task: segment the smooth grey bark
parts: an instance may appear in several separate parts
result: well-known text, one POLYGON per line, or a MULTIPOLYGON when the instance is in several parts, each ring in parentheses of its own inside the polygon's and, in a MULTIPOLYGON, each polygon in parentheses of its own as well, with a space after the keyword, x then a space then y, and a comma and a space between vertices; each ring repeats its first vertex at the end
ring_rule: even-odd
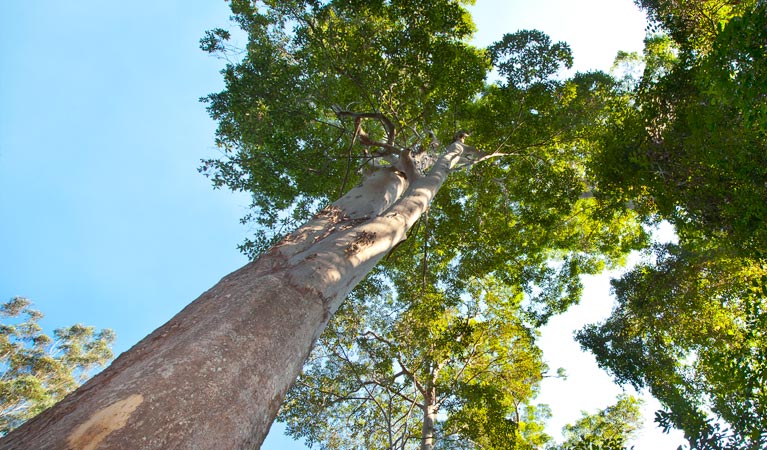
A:
POLYGON ((349 292, 401 240, 427 207, 445 179, 458 164, 467 164, 462 154, 468 147, 456 141, 436 160, 428 175, 422 176, 404 167, 381 169, 255 261, 230 274, 161 327, 117 358, 110 366, 53 407, 34 418, 0 440, 0 449, 58 450, 139 449, 151 450, 192 449, 259 449, 287 391, 297 377, 316 339, 349 292))

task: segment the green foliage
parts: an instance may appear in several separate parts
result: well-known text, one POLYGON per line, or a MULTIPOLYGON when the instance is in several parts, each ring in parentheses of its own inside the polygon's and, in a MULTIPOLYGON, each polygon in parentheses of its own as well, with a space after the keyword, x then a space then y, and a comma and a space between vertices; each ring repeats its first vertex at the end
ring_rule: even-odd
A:
POLYGON ((659 249, 657 262, 637 267, 612 284, 619 303, 610 318, 602 324, 590 326, 578 333, 578 341, 595 354, 600 365, 610 370, 620 382, 633 384, 636 388, 648 387, 667 409, 659 414, 660 423, 666 427, 674 426, 684 430, 693 448, 762 448, 767 442, 767 400, 763 389, 767 380, 767 334, 767 298, 764 287, 767 276, 767 266, 762 262, 722 257, 704 257, 686 252, 677 245, 659 249))
MULTIPOLYGON (((534 30, 507 35, 488 52, 465 43, 473 30, 471 19, 459 2, 328 2, 267 3, 254 9, 249 2, 232 2, 235 19, 249 37, 244 59, 224 69, 225 91, 206 97, 211 116, 219 122, 217 141, 223 152, 222 158, 205 161, 201 170, 212 178, 214 185, 253 193, 253 211, 243 219, 257 223, 256 237, 242 246, 253 257, 358 180, 360 170, 375 154, 354 141, 355 124, 336 115, 338 108, 380 114, 388 118, 395 132, 388 135, 385 124, 375 120, 367 121, 365 130, 372 140, 391 141, 401 148, 416 148, 430 131, 447 143, 458 128, 470 129, 474 146, 508 152, 501 165, 484 165, 483 172, 466 174, 446 188, 456 190, 446 201, 473 202, 530 217, 529 222, 547 225, 570 217, 580 195, 589 189, 584 167, 595 120, 603 119, 611 88, 607 77, 590 73, 565 84, 551 80, 557 69, 572 64, 569 48, 534 30), (492 56, 496 64, 508 68, 503 86, 484 86, 492 56)), ((641 229, 631 225, 633 215, 620 212, 613 218, 624 226, 603 228, 621 253, 641 242, 641 229)), ((476 237, 503 245, 512 220, 491 223, 483 219, 481 234, 463 233, 464 242, 476 237)), ((220 50, 224 32, 214 29, 201 42, 206 49, 220 50)), ((601 223, 595 207, 587 207, 575 216, 601 223)), ((595 234, 585 247, 593 248, 599 240, 595 234)))
POLYGON ((316 346, 310 359, 282 407, 279 419, 287 424, 288 434, 324 449, 419 448, 424 409, 431 405, 438 414, 435 449, 481 448, 496 449, 529 448, 526 443, 542 443, 548 439, 534 413, 525 414, 525 405, 536 395, 538 383, 546 370, 540 351, 535 345, 535 332, 524 324, 520 311, 521 294, 503 290, 503 286, 491 279, 467 283, 467 290, 460 294, 426 286, 413 290, 409 282, 411 274, 403 273, 401 278, 390 279, 390 290, 348 301, 336 315, 316 346))
POLYGON ((739 16, 756 5, 758 0, 700 0, 693 2, 682 0, 635 0, 635 3, 647 12, 651 31, 667 31, 676 42, 686 49, 694 49, 698 51, 706 51, 721 29, 734 17, 739 16))
MULTIPOLYGON (((544 404, 532 405, 534 404, 527 404, 522 408, 520 420, 518 426, 519 433, 521 437, 517 444, 518 449, 530 450, 544 448, 545 444, 549 443, 553 438, 545 433, 545 423, 550 419, 552 414, 549 406, 544 404)), ((558 372, 558 376, 562 377, 563 369, 559 367, 558 372)))
MULTIPOLYGON (((657 212, 675 225, 682 239, 702 237, 715 240, 746 256, 761 256, 767 246, 767 186, 764 182, 767 177, 767 105, 763 94, 767 81, 765 46, 767 42, 767 15, 763 6, 732 19, 713 39, 708 53, 685 52, 675 61, 670 58, 668 46, 648 45, 647 70, 635 97, 636 107, 617 118, 614 133, 608 136, 596 170, 601 181, 600 190, 607 195, 634 201, 646 212, 657 212)), ((647 43, 659 43, 658 38, 647 43)))
MULTIPOLYGON (((358 180, 358 169, 371 157, 367 151, 358 153, 348 147, 355 129, 351 121, 339 120, 333 109, 340 108, 385 115, 397 130, 392 142, 407 148, 420 139, 414 128, 434 130, 446 142, 455 130, 444 127, 446 110, 469 102, 481 89, 489 64, 485 52, 464 43, 474 27, 466 10, 457 1, 323 2, 306 1, 266 2, 256 8, 249 1, 232 1, 233 16, 249 37, 245 55, 241 62, 228 65, 223 72, 226 90, 204 98, 212 117, 219 122, 216 142, 223 152, 223 158, 205 161, 201 169, 216 185, 253 193, 253 213, 245 218, 259 225, 256 239, 245 244, 244 250, 253 256, 300 223, 358 180)), ((219 51, 224 34, 216 29, 201 40, 203 49, 219 51)), ((370 120, 365 131, 375 140, 390 140, 382 123, 370 120)))
POLYGON ((492 272, 509 284, 529 287, 527 293, 531 301, 530 315, 540 323, 576 302, 580 294, 579 274, 598 273, 606 266, 620 265, 624 254, 645 244, 645 236, 632 211, 608 209, 590 194, 592 183, 587 170, 597 138, 605 126, 605 120, 621 101, 614 96, 617 84, 604 73, 589 73, 561 82, 550 80, 520 90, 511 82, 504 86, 490 86, 471 112, 472 139, 479 146, 498 149, 510 155, 496 164, 481 166, 469 173, 455 176, 449 182, 448 191, 436 199, 434 208, 449 208, 449 214, 439 225, 438 235, 442 237, 442 228, 455 228, 461 236, 456 243, 461 249, 459 276, 492 272), (537 295, 535 287, 550 286, 537 295))
POLYGON ((582 413, 583 417, 574 424, 567 425, 562 429, 565 440, 562 444, 548 448, 552 450, 624 450, 629 440, 635 432, 639 430, 642 424, 640 407, 641 401, 633 397, 624 395, 618 398, 617 403, 593 414, 582 413))
MULTIPOLYGON (((533 329, 580 300, 580 276, 620 265, 628 252, 644 246, 647 239, 634 211, 613 208, 594 195, 593 156, 612 117, 628 108, 629 98, 614 79, 603 73, 579 74, 568 80, 557 78, 561 69, 573 65, 569 47, 535 30, 508 34, 487 50, 467 44, 474 27, 462 1, 238 1, 232 1, 233 18, 249 37, 243 59, 224 68, 225 89, 204 99, 219 127, 216 135, 222 157, 204 161, 201 171, 212 178, 214 185, 252 193, 254 210, 243 220, 257 224, 256 237, 242 246, 252 258, 378 166, 392 163, 386 152, 408 155, 425 151, 436 152, 460 130, 471 130, 468 143, 495 157, 450 174, 427 213, 335 315, 280 412, 292 435, 322 448, 388 448, 412 445, 413 430, 420 430, 422 411, 435 398, 446 418, 436 425, 442 448, 533 448, 548 442, 540 423, 546 411, 529 406, 544 370, 533 329), (494 67, 504 79, 488 85, 485 80, 494 67)), ((213 29, 200 42, 206 51, 227 52, 227 32, 213 29)))
POLYGON ((564 67, 571 68, 573 61, 572 53, 567 43, 559 42, 552 45, 550 38, 545 34, 537 30, 524 30, 511 34, 506 34, 500 41, 493 44, 488 48, 494 66, 505 79, 507 84, 520 88, 524 88, 536 83, 542 83, 547 81, 564 67))
POLYGON ((107 363, 113 356, 109 347, 116 337, 108 328, 96 333, 93 327, 87 327, 79 324, 55 330, 53 338, 43 334, 38 322, 43 316, 40 312, 29 308, 31 302, 24 298, 16 297, 0 306, 0 315, 3 319, 0 327, 0 434, 5 434, 54 404, 84 381, 92 370, 107 363))
MULTIPOLYGON (((649 387, 665 408, 656 415, 660 426, 681 428, 694 449, 758 449, 767 445, 764 389, 767 343, 764 339, 764 274, 767 243, 767 104, 764 93, 767 86, 767 6, 763 1, 708 1, 644 0, 636 2, 646 9, 657 30, 667 33, 651 35, 646 41, 642 79, 630 79, 622 86, 630 90, 631 102, 614 113, 593 167, 599 197, 621 208, 628 204, 649 223, 665 219, 675 226, 680 243, 657 247, 649 259, 612 284, 619 302, 609 320, 586 328, 578 336, 582 345, 595 353, 600 364, 611 371, 620 382, 649 387)), ((638 58, 622 54, 623 71, 638 58)))

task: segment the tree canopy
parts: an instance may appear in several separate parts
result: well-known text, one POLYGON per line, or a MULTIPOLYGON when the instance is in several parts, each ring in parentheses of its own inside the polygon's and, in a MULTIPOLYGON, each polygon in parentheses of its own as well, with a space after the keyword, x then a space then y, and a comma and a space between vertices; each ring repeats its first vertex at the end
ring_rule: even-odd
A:
POLYGON ((566 425, 563 429, 564 442, 556 446, 549 447, 549 450, 589 450, 593 449, 608 450, 623 450, 627 448, 629 441, 640 428, 642 423, 640 411, 641 401, 633 397, 624 394, 618 398, 616 403, 591 414, 582 411, 582 417, 573 424, 566 425))
POLYGON ((611 317, 601 324, 590 326, 579 333, 578 339, 618 381, 650 389, 665 407, 656 417, 661 426, 682 428, 692 448, 709 449, 732 448, 757 449, 767 445, 764 389, 766 384, 764 359, 767 343, 764 339, 767 230, 767 146, 765 48, 767 44, 767 10, 764 2, 705 1, 701 2, 641 1, 660 34, 651 35, 646 42, 643 77, 633 83, 632 104, 613 119, 595 166, 600 194, 620 204, 632 203, 648 223, 666 219, 675 226, 679 242, 651 247, 645 262, 612 283, 618 303, 611 317))
MULTIPOLYGON (((412 283, 412 269, 388 278, 390 287, 381 293, 349 298, 324 333, 282 408, 280 419, 288 425, 288 434, 324 448, 396 449, 419 448, 521 448, 544 441, 532 431, 543 428, 528 411, 541 379, 548 371, 535 344, 536 332, 526 324, 521 309, 522 291, 504 290, 495 279, 468 280, 463 291, 425 284, 412 283)), ((428 275, 433 278, 433 266, 428 275)))
POLYGON ((753 6, 753 2, 732 2, 737 8, 726 2, 708 1, 686 7, 677 5, 675 10, 650 9, 651 14, 698 14, 698 8, 715 9, 731 20, 720 19, 709 34, 697 29, 678 30, 674 16, 666 19, 674 41, 663 35, 650 36, 647 41, 644 73, 634 92, 634 105, 612 119, 613 132, 605 138, 605 147, 596 166, 601 191, 607 195, 634 201, 648 213, 656 212, 674 225, 681 238, 686 241, 701 239, 712 240, 738 254, 750 257, 764 257, 767 209, 765 133, 764 64, 765 21, 764 6, 753 6), (696 47, 689 48, 688 35, 708 38, 696 47), (733 11, 742 11, 750 3, 753 7, 738 15, 733 11))
MULTIPOLYGON (((468 44, 474 26, 462 2, 339 1, 233 2, 234 19, 247 35, 248 45, 223 71, 227 89, 203 99, 219 125, 217 136, 221 157, 205 161, 201 169, 216 185, 252 193, 252 211, 243 220, 257 224, 256 236, 241 246, 253 258, 308 219, 333 215, 324 206, 376 172, 392 167, 407 173, 402 163, 412 159, 418 173, 425 174, 448 142, 471 142, 477 153, 466 153, 445 183, 425 214, 352 297, 321 339, 303 375, 289 395, 282 417, 291 424, 291 433, 326 446, 371 447, 408 441, 415 406, 425 410, 429 394, 449 418, 435 425, 442 437, 455 435, 501 449, 525 437, 526 408, 545 369, 533 341, 533 329, 580 300, 580 276, 620 265, 628 251, 644 246, 647 238, 633 210, 612 208, 594 196, 589 164, 609 118, 629 100, 615 80, 603 73, 584 73, 565 79, 560 71, 573 65, 570 48, 533 29, 507 34, 485 50, 468 44), (340 416, 356 422, 347 434, 338 432, 340 416), (295 418, 312 415, 327 419, 310 423, 295 418), (499 77, 487 81, 495 68, 499 77), (381 430, 363 427, 374 422, 381 430)), ((212 29, 201 42, 204 50, 227 54, 230 32, 212 29)))
MULTIPOLYGON (((415 227, 414 232, 429 233, 428 247, 437 248, 440 261, 452 261, 452 282, 491 273, 511 284, 530 290, 532 286, 558 285, 564 296, 541 307, 541 319, 577 300, 579 273, 595 273, 607 265, 620 263, 624 254, 646 241, 632 211, 606 210, 589 194, 591 185, 586 169, 596 137, 611 109, 621 102, 613 97, 615 83, 603 73, 581 74, 569 80, 556 79, 557 70, 572 64, 569 48, 534 30, 510 34, 486 50, 467 44, 474 26, 460 2, 264 2, 255 7, 248 2, 232 2, 236 22, 249 34, 243 59, 224 68, 226 91, 205 98, 212 116, 219 121, 218 140, 222 157, 204 162, 202 169, 215 184, 253 193, 253 211, 242 220, 255 220, 257 235, 242 246, 252 257, 357 182, 370 169, 388 164, 393 149, 414 154, 434 153, 459 130, 470 130, 473 145, 499 157, 472 170, 453 174, 431 208, 427 225, 415 227), (487 85, 484 81, 492 67, 498 67, 503 79, 487 85)), ((215 29, 203 41, 204 49, 224 52, 227 32, 215 29)))

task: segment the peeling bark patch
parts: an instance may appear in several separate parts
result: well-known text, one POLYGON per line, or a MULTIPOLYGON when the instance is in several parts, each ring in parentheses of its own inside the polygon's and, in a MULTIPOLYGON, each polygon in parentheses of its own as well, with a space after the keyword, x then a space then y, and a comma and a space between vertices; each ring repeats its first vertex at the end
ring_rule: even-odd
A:
POLYGON ((370 220, 370 216, 366 216, 355 219, 351 218, 351 216, 347 215, 340 209, 336 208, 332 214, 326 216, 331 224, 322 234, 314 238, 314 242, 316 243, 326 238, 330 235, 337 231, 346 231, 370 220))
POLYGON ((327 219, 331 223, 337 223, 345 219, 346 216, 342 209, 334 205, 329 205, 318 212, 314 217, 322 219, 327 219))
POLYGON ((370 245, 375 242, 376 233, 374 232, 362 231, 357 234, 353 241, 348 244, 345 249, 345 253, 348 255, 352 255, 358 253, 362 248, 370 245))
POLYGON ((89 419, 74 429, 67 439, 68 450, 95 450, 103 440, 113 432, 124 427, 131 415, 144 400, 143 396, 139 394, 134 394, 107 407, 98 411, 89 419))
POLYGON ((298 236, 294 235, 294 233, 289 233, 281 240, 276 244, 275 243, 275 247, 284 245, 292 243, 297 241, 298 240, 298 236))

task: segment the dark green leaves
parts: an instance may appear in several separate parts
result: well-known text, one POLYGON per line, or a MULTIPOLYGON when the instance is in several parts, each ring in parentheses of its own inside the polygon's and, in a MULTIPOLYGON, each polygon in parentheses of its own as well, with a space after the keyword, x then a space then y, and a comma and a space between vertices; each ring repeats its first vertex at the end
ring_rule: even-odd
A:
POLYGON ((763 119, 765 115, 767 16, 764 3, 716 1, 688 2, 664 1, 639 1, 671 37, 654 35, 646 40, 644 77, 633 84, 632 107, 618 110, 603 139, 604 146, 593 165, 599 195, 621 206, 631 206, 650 223, 664 218, 675 225, 680 244, 659 246, 648 260, 612 283, 618 303, 610 319, 580 331, 578 341, 595 354, 600 365, 610 370, 619 382, 649 388, 665 407, 656 417, 661 427, 682 429, 693 449, 760 449, 767 445, 766 373, 765 308, 766 297, 761 285, 767 241, 767 123, 763 119))
POLYGON ((510 34, 506 34, 501 41, 494 43, 489 49, 493 64, 505 79, 506 85, 524 89, 534 84, 546 81, 562 69, 572 67, 573 59, 571 50, 566 43, 560 42, 553 44, 547 35, 537 30, 525 30, 510 34))
POLYGON ((754 0, 704 0, 693 3, 682 0, 635 0, 635 3, 646 11, 650 20, 650 30, 654 32, 663 31, 668 32, 677 43, 687 50, 707 51, 718 33, 731 18, 741 14, 754 6, 758 2, 754 0))
MULTIPOLYGON (((256 240, 245 245, 258 252, 279 236, 306 220, 317 207, 341 195, 340 189, 355 185, 360 170, 371 157, 367 148, 350 144, 356 128, 353 119, 340 117, 333 112, 338 110, 385 115, 396 127, 395 145, 408 149, 430 130, 446 142, 455 131, 448 110, 467 104, 481 90, 489 65, 485 53, 464 43, 474 29, 470 18, 460 2, 443 0, 436 2, 305 2, 267 2, 258 8, 245 1, 232 1, 234 18, 249 38, 243 59, 224 68, 225 90, 205 98, 211 116, 218 121, 217 144, 223 152, 220 158, 204 161, 201 171, 212 178, 214 185, 253 193, 253 219, 258 227, 256 240)), ((212 30, 202 40, 206 51, 226 50, 219 43, 229 35, 224 30, 212 30)), ((386 131, 379 121, 366 120, 362 127, 372 140, 387 140, 386 131)))
POLYGON ((767 240, 767 186, 764 182, 767 178, 767 107, 763 94, 767 81, 765 46, 767 42, 766 9, 762 6, 731 21, 712 40, 710 49, 704 54, 692 51, 683 54, 675 61, 668 57, 668 48, 658 39, 648 41, 648 69, 636 95, 636 109, 625 114, 615 126, 615 134, 607 138, 601 164, 596 166, 605 194, 624 196, 649 212, 654 208, 675 226, 684 239, 714 239, 747 256, 763 256, 767 240))
POLYGON ((226 49, 223 43, 231 38, 230 33, 226 30, 220 28, 216 28, 205 32, 205 36, 200 41, 200 48, 204 51, 209 53, 224 52, 226 49))

